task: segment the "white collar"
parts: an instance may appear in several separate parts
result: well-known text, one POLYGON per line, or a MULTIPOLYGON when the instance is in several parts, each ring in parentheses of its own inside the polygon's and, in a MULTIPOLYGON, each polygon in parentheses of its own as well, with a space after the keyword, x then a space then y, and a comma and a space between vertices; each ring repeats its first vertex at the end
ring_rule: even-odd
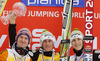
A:
POLYGON ((18 57, 20 58, 24 58, 27 54, 24 56, 21 55, 16 52, 14 48, 12 48, 12 52, 18 57))

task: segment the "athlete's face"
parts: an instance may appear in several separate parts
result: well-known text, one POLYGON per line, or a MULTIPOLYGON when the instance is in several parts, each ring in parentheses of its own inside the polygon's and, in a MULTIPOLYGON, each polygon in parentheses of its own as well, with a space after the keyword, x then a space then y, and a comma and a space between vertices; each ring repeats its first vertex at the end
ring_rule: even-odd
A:
POLYGON ((51 51, 53 48, 54 44, 52 40, 50 39, 46 39, 42 42, 42 46, 45 51, 51 51))
POLYGON ((18 38, 17 43, 18 46, 24 49, 25 48, 27 47, 29 39, 28 40, 28 36, 24 35, 20 35, 18 38))
POLYGON ((72 45, 74 49, 78 51, 79 50, 81 50, 83 46, 83 42, 82 39, 78 38, 76 38, 72 40, 72 45))

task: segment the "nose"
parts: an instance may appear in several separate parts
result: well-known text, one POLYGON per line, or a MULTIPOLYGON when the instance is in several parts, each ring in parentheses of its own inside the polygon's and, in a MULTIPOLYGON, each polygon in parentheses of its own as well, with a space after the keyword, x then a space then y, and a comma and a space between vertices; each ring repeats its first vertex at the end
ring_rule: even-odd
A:
POLYGON ((46 45, 49 45, 49 42, 46 42, 46 45))
POLYGON ((76 42, 77 45, 79 43, 77 39, 76 42))
POLYGON ((22 42, 26 41, 24 40, 26 39, 22 38, 22 42))

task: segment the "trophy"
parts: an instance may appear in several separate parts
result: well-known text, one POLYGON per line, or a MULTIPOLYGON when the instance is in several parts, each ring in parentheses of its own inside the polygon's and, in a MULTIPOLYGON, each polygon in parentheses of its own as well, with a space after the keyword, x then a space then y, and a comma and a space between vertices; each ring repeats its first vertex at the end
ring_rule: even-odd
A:
POLYGON ((12 13, 7 15, 8 16, 1 16, 0 19, 3 24, 6 25, 9 23, 9 17, 10 19, 12 15, 15 15, 19 17, 24 16, 27 10, 26 6, 24 6, 26 5, 21 2, 17 2, 13 5, 12 9, 12 13))

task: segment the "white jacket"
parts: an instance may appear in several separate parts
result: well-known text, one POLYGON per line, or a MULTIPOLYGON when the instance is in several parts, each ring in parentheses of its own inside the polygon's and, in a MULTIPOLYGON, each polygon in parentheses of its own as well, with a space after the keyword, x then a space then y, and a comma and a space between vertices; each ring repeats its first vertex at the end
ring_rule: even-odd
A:
POLYGON ((0 61, 31 61, 31 59, 29 55, 27 54, 24 56, 19 55, 14 49, 8 49, 3 51, 2 51, 0 55, 0 61))
MULTIPOLYGON (((77 56, 76 58, 76 54, 71 56, 70 55, 69 61, 76 61, 74 60, 79 61, 83 61, 84 57, 83 59, 84 55, 84 53, 82 53, 81 56, 77 56)), ((60 57, 60 61, 67 61, 67 58, 65 57, 61 58, 60 57)))
POLYGON ((83 61, 84 57, 83 59, 84 56, 84 53, 82 53, 81 56, 76 56, 76 54, 71 56, 70 57, 69 61, 76 61, 74 60, 79 61, 83 61))

